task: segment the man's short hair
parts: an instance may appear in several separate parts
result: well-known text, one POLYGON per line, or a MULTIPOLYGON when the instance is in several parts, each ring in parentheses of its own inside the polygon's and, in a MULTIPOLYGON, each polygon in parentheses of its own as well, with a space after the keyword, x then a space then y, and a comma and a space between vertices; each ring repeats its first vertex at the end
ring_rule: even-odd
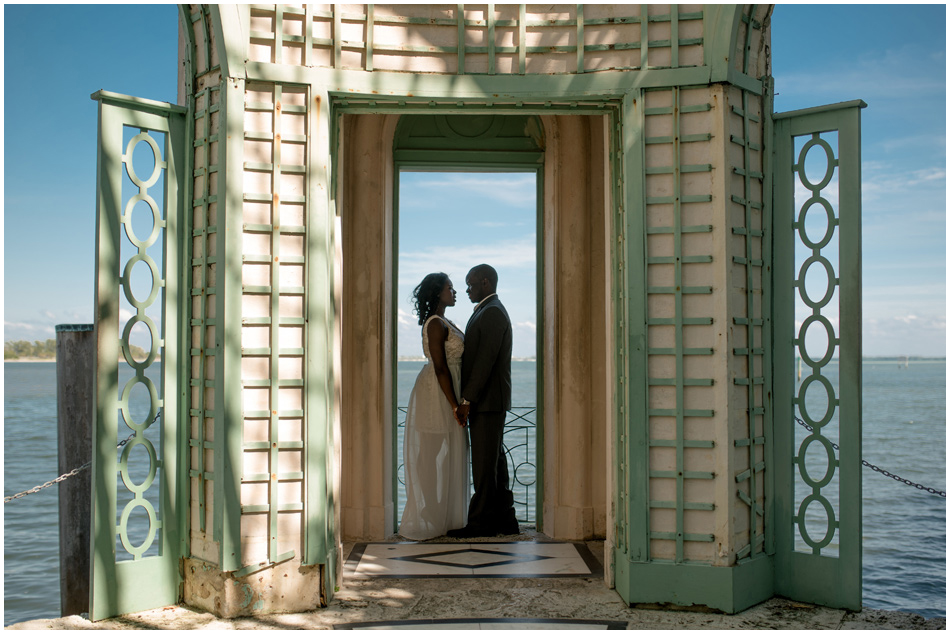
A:
POLYGON ((498 276, 496 270, 488 264, 479 264, 472 268, 468 274, 477 280, 487 279, 493 291, 497 289, 498 276))

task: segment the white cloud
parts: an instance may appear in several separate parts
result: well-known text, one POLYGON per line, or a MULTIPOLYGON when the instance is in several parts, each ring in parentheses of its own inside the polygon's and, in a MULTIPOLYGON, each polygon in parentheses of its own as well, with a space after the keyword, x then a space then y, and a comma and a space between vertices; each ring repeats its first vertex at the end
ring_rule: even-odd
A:
POLYGON ((12 332, 45 333, 51 334, 55 332, 54 325, 43 323, 14 322, 4 321, 4 340, 16 340, 17 336, 11 336, 12 332))
POLYGON ((444 272, 455 278, 453 282, 460 294, 464 288, 464 277, 472 266, 482 263, 489 263, 499 272, 499 276, 503 279, 503 269, 533 269, 536 265, 536 243, 535 234, 526 237, 489 244, 475 245, 460 248, 455 246, 433 247, 425 251, 403 252, 399 254, 399 276, 402 284, 414 286, 427 274, 438 271, 444 272))
POLYGON ((472 174, 439 174, 439 179, 423 180, 416 183, 416 187, 438 191, 467 192, 511 206, 534 206, 536 195, 536 177, 533 172, 523 174, 494 174, 490 175, 472 174))
POLYGON ((883 318, 869 318, 864 320, 863 335, 865 356, 893 356, 906 355, 939 357, 946 355, 946 320, 944 316, 924 316, 912 314, 904 314, 883 318))
POLYGON ((537 326, 536 323, 529 321, 522 322, 515 323, 515 327, 531 331, 531 333, 536 333, 537 326))

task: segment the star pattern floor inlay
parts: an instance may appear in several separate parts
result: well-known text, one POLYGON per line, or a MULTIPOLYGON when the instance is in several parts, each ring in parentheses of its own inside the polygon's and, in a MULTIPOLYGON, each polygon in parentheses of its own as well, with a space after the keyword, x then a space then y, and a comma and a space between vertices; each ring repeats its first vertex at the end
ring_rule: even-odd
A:
POLYGON ((355 545, 346 563, 345 575, 353 578, 368 577, 591 577, 602 575, 602 568, 584 543, 503 542, 451 543, 412 543, 361 543, 355 545))

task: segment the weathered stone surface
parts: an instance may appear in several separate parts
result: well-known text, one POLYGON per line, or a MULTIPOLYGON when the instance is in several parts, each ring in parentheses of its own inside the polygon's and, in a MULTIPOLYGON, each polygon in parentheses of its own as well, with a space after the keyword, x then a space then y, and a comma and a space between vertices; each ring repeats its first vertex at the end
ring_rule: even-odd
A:
POLYGON ((195 559, 185 561, 184 569, 185 597, 191 607, 218 615, 222 618, 229 618, 264 615, 279 612, 294 612, 313 609, 321 605, 321 572, 319 566, 300 566, 299 560, 292 560, 239 578, 230 573, 222 573, 215 567, 195 559))
MULTIPOLYGON (((628 629, 707 629, 711 630, 754 629, 829 630, 880 629, 885 630, 946 629, 946 618, 927 619, 917 614, 869 609, 857 613, 774 598, 735 615, 730 615, 695 609, 664 609, 660 607, 628 607, 619 595, 597 578, 557 578, 499 578, 461 579, 457 578, 347 579, 327 608, 313 611, 285 614, 243 614, 232 619, 216 618, 211 614, 186 607, 171 606, 93 623, 79 616, 30 621, 11 625, 5 629, 28 630, 210 629, 229 630, 325 629, 354 623, 434 619, 480 619, 519 618, 625 621, 628 629)), ((602 561, 603 541, 587 542, 591 552, 602 561)), ((353 544, 345 544, 344 558, 353 544)), ((530 539, 530 535, 522 534, 519 539, 530 539)), ((471 541, 491 541, 487 538, 471 541)))

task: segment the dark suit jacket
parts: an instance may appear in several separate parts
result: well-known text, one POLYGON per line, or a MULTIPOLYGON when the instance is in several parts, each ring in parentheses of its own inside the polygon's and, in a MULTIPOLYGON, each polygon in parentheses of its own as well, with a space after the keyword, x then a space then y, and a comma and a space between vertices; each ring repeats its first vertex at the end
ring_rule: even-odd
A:
POLYGON ((477 308, 466 326, 461 372, 462 396, 471 402, 471 412, 504 412, 511 408, 511 373, 512 327, 506 310, 496 295, 477 308))

